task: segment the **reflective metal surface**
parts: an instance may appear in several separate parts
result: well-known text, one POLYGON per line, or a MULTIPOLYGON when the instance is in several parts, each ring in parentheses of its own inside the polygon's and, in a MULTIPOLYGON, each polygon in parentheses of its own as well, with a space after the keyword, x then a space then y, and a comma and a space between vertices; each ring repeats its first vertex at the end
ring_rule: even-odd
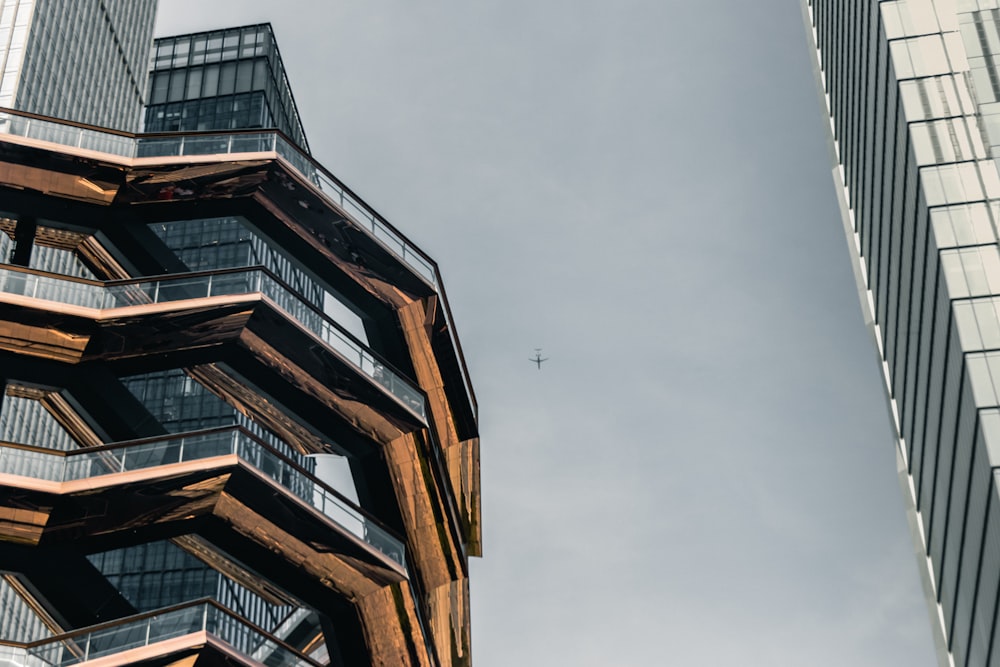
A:
MULTIPOLYGON (((73 454, 90 465, 84 478, 54 482, 23 477, 0 493, 0 536, 44 549, 72 540, 88 549, 108 549, 128 541, 194 534, 276 576, 276 584, 313 606, 349 599, 363 621, 366 651, 378 665, 428 664, 465 665, 469 658, 467 555, 480 553, 478 443, 475 402, 435 265, 351 192, 277 132, 245 132, 136 136, 23 115, 0 115, 0 143, 7 161, 0 161, 0 179, 22 210, 53 204, 57 222, 40 224, 39 247, 64 248, 82 259, 94 276, 126 280, 86 280, 11 267, 0 268, 7 291, 0 294, 0 348, 18 358, 57 363, 67 378, 97 362, 124 376, 180 366, 189 378, 302 453, 345 449, 365 458, 374 449, 398 528, 406 534, 408 581, 369 549, 373 539, 362 522, 333 539, 301 517, 316 501, 295 491, 279 465, 270 472, 238 463, 244 456, 183 457, 158 466, 145 463, 171 455, 175 444, 73 454), (127 232, 131 224, 204 219, 206 211, 245 216, 252 228, 292 252, 303 268, 319 274, 398 342, 378 353, 314 309, 314 304, 265 271, 254 269, 139 278, 127 251, 141 243, 127 232), (72 239, 59 229, 59 217, 84 223, 72 239), (280 493, 260 492, 263 483, 278 483, 280 493), (98 476, 101 464, 119 468, 98 476), (90 219, 95 205, 107 214, 90 219)), ((24 377, 38 377, 31 364, 18 364, 24 377)))
MULTIPOLYGON (((347 219, 392 253, 442 295, 443 289, 436 264, 324 168, 276 131, 254 132, 202 133, 156 136, 132 135, 69 123, 51 118, 31 117, 0 109, 0 133, 120 157, 124 164, 131 164, 130 158, 153 158, 237 155, 265 153, 279 156, 302 179, 297 185, 305 185, 319 192, 326 201, 345 214, 347 219)), ((475 406, 475 399, 457 338, 452 334, 448 338, 461 367, 459 379, 470 402, 475 406)), ((440 314, 447 331, 455 331, 450 310, 445 302, 440 314)), ((189 196, 184 189, 174 187, 167 193, 169 198, 189 196)))

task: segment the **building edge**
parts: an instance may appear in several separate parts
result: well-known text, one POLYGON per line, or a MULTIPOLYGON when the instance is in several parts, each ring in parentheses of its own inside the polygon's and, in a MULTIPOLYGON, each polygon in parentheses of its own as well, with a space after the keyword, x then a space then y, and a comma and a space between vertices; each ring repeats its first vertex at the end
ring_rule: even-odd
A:
POLYGON ((925 604, 929 617, 937 660, 940 667, 956 667, 948 647, 943 615, 937 597, 926 538, 917 508, 915 490, 907 470, 904 441, 901 436, 897 409, 891 396, 891 385, 886 364, 882 353, 874 309, 874 298, 863 270, 860 246, 853 221, 854 214, 850 206, 833 127, 832 112, 824 85, 825 77, 820 63, 818 41, 808 0, 798 0, 803 22, 807 35, 807 49, 815 87, 824 113, 826 146, 841 220, 862 315, 876 359, 881 369, 885 390, 883 396, 890 421, 890 436, 895 452, 896 472, 904 505, 925 604))

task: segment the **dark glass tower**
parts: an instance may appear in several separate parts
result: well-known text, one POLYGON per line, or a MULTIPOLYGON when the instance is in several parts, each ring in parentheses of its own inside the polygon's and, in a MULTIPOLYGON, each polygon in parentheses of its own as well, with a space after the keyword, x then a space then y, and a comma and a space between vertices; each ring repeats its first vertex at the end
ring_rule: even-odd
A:
MULTIPOLYGON (((0 662, 73 664, 101 657, 117 664, 469 665, 468 556, 480 554, 477 409, 436 264, 310 156, 292 104, 292 126, 240 128, 244 118, 232 116, 214 130, 136 135, 9 110, 0 115, 0 459, 0 662)), ((203 93, 235 113, 238 92, 204 86, 207 66, 233 64, 236 78, 265 61, 276 81, 285 81, 269 26, 250 27, 196 35, 160 41, 171 46, 168 91, 175 74, 187 84, 200 66, 203 93), (229 61, 227 35, 236 35, 236 61, 229 61), (187 43, 188 63, 174 62, 187 43)), ((262 99, 270 114, 287 90, 265 88, 262 99)))
POLYGON ((244 128, 277 128, 298 145, 308 151, 308 146, 271 26, 262 24, 155 39, 151 63, 149 101, 145 114, 145 132, 218 130, 244 128))

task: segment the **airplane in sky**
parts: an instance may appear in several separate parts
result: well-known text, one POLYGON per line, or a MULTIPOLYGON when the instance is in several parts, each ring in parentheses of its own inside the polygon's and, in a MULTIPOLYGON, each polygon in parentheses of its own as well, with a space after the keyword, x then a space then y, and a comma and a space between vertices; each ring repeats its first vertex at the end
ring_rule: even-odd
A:
POLYGON ((549 358, 542 358, 540 354, 542 348, 535 348, 535 353, 536 353, 534 358, 530 358, 529 361, 537 364, 537 367, 540 371, 542 362, 547 361, 549 358))

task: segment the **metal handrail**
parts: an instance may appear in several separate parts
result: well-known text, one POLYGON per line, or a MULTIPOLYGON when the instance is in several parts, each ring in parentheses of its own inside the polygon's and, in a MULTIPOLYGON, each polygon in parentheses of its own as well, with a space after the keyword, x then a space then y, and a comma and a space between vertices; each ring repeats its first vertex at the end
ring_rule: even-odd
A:
MULTIPOLYGON (((398 258, 444 298, 442 281, 437 263, 315 159, 278 129, 265 129, 135 134, 0 107, 0 133, 37 139, 71 147, 88 149, 127 159, 140 158, 141 146, 149 148, 158 142, 163 145, 177 146, 177 150, 158 155, 154 152, 142 157, 229 154, 248 151, 234 151, 234 138, 257 136, 262 141, 253 152, 273 152, 377 243, 398 258), (196 151, 184 153, 184 142, 189 136, 195 146, 213 137, 225 140, 226 150, 221 153, 196 151), (16 128, 12 118, 23 122, 16 128)), ((447 306, 443 312, 451 333, 449 337, 460 364, 464 389, 474 411, 478 412, 478 407, 451 315, 447 306)), ((237 140, 236 146, 247 148, 237 140)))
POLYGON ((247 629, 256 636, 256 651, 266 648, 282 654, 283 664, 322 667, 319 663, 248 620, 208 597, 115 620, 32 642, 0 642, 0 657, 20 659, 25 667, 64 667, 128 650, 154 645, 159 642, 197 632, 208 632, 245 656, 238 638, 232 629, 244 634, 247 629))
POLYGON ((251 467, 279 484, 288 491, 375 549, 399 564, 405 571, 407 567, 403 540, 374 516, 241 426, 230 426, 155 437, 66 451, 48 449, 17 443, 0 442, 0 472, 59 482, 71 481, 226 455, 234 455, 251 467), (38 456, 57 457, 61 460, 56 467, 49 462, 32 470, 29 462, 38 456), (285 468, 277 474, 264 463, 276 461, 285 468), (17 452, 17 461, 30 465, 12 465, 8 453, 11 449, 17 452), (344 521, 346 516, 357 526, 357 530, 344 521), (252 449, 258 450, 259 455, 254 457, 252 449), (161 454, 158 460, 149 456, 161 454))
POLYGON ((377 354, 297 291, 264 267, 257 266, 107 281, 84 279, 0 263, 0 291, 80 306, 102 309, 176 301, 225 295, 260 293, 279 309, 315 335, 338 355, 380 386, 407 408, 426 421, 426 401, 422 390, 408 380, 388 362, 377 354), (60 285, 82 285, 97 291, 61 295, 58 288, 38 294, 43 281, 60 285), (310 313, 306 319, 290 310, 282 297, 288 297, 310 313), (179 298, 170 298, 168 290, 180 287, 186 290, 179 298), (243 284, 226 281, 220 278, 246 276, 243 284), (204 293, 190 294, 190 290, 203 290, 204 293), (274 294, 271 284, 282 294, 274 294))

